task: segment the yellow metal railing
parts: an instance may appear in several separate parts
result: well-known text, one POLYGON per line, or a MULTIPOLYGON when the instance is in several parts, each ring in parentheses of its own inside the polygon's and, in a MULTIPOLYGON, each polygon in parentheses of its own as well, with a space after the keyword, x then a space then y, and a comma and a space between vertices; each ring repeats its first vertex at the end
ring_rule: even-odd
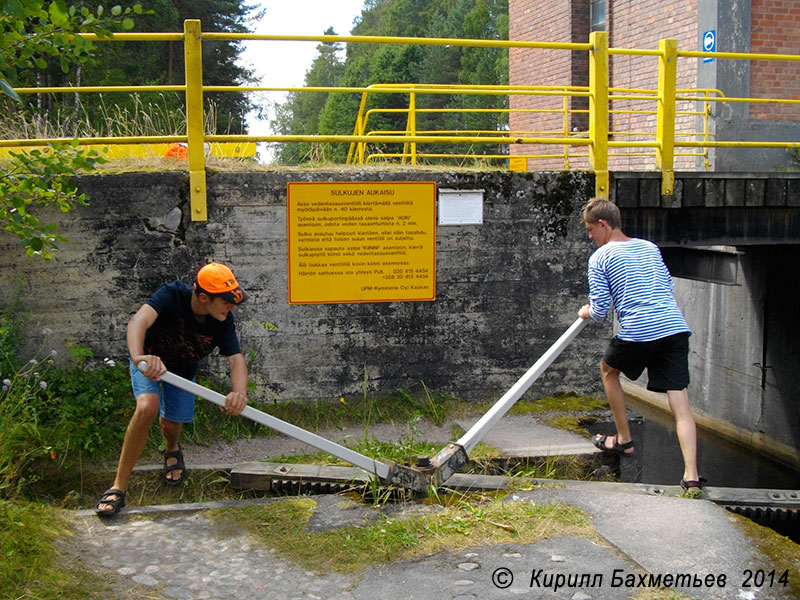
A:
MULTIPOLYGON (((534 95, 555 90, 563 90, 561 108, 416 108, 416 92, 409 94, 409 108, 371 108, 365 111, 363 101, 356 119, 354 135, 376 136, 381 135, 498 135, 498 130, 445 129, 425 130, 416 127, 418 114, 525 114, 558 115, 561 121, 560 130, 505 130, 501 132, 510 138, 535 137, 588 138, 588 131, 570 130, 570 117, 579 114, 589 114, 589 109, 569 109, 569 96, 589 95, 589 86, 516 86, 513 91, 525 90, 534 95), (407 114, 407 124, 404 131, 369 129, 369 117, 380 114, 407 114), (583 92, 574 95, 569 92, 583 92)), ((416 151, 415 146, 404 145, 403 151, 398 153, 380 152, 367 153, 367 142, 351 143, 346 160, 347 164, 362 164, 381 159, 396 159, 416 165, 419 158, 495 159, 508 160, 508 154, 469 153, 433 153, 416 151)), ((723 97, 722 91, 705 89, 677 89, 676 102, 703 102, 703 110, 675 110, 675 116, 693 116, 702 118, 703 131, 676 131, 673 137, 700 137, 707 142, 714 136, 710 132, 711 105, 709 101, 710 93, 723 97)), ((630 100, 658 101, 658 90, 609 88, 609 101, 630 100)), ((588 152, 573 151, 565 143, 562 154, 514 154, 516 158, 535 159, 551 159, 561 156, 565 170, 570 170, 572 158, 589 158, 588 152)), ((490 89, 499 95, 509 94, 510 86, 431 86, 415 85, 416 90, 428 88, 454 93, 471 94, 478 88, 482 90, 490 89)), ((705 170, 710 170, 708 147, 703 147, 700 152, 674 152, 675 157, 703 157, 705 170)), ((609 136, 650 137, 656 139, 656 131, 609 131, 609 136)), ((657 110, 636 109, 622 110, 610 109, 608 114, 657 115, 657 110)), ((609 152, 608 157, 656 156, 656 149, 649 152, 609 152)), ((374 89, 393 87, 385 84, 369 86, 374 89)), ((369 96, 365 91, 362 98, 369 96)))
MULTIPOLYGON (((710 132, 708 116, 712 102, 756 102, 800 104, 800 99, 726 98, 717 90, 677 90, 677 61, 681 58, 704 58, 748 60, 800 61, 800 55, 779 55, 718 52, 714 53, 678 51, 676 39, 661 40, 658 50, 609 48, 607 32, 592 32, 588 43, 565 43, 468 39, 361 36, 302 36, 214 33, 202 32, 199 20, 187 20, 182 33, 123 33, 106 40, 88 33, 81 36, 91 41, 184 41, 185 85, 164 86, 116 86, 41 88, 16 88, 18 94, 51 93, 176 92, 185 94, 186 135, 122 137, 87 137, 77 140, 80 145, 162 144, 181 143, 187 144, 191 197, 191 218, 195 221, 206 220, 205 150, 208 145, 265 142, 290 143, 294 142, 349 143, 348 162, 364 163, 370 159, 365 147, 373 143, 402 145, 402 152, 382 155, 416 163, 418 157, 504 158, 563 157, 565 168, 570 168, 570 157, 585 156, 596 175, 596 196, 609 197, 609 157, 625 149, 625 156, 654 155, 662 177, 662 194, 672 194, 675 156, 703 156, 707 169, 709 148, 800 148, 800 142, 740 141, 717 141, 710 132), (204 86, 202 71, 202 46, 203 42, 247 40, 459 46, 503 48, 532 48, 589 53, 589 86, 458 86, 401 84, 360 87, 304 87, 204 86), (256 92, 260 91, 361 93, 361 102, 352 135, 213 135, 204 133, 203 96, 205 92, 256 92), (443 109, 418 108, 416 104, 418 94, 459 94, 517 96, 550 96, 561 99, 561 109, 462 109, 463 113, 480 110, 561 113, 563 126, 557 131, 417 130, 417 114, 443 109), (658 59, 658 90, 609 88, 609 59, 611 55, 651 56, 658 59), (368 96, 372 94, 408 94, 408 109, 398 109, 407 114, 405 131, 367 131, 369 116, 382 109, 366 110, 368 96), (561 154, 526 154, 510 157, 506 154, 440 153, 420 153, 420 144, 446 144, 460 145, 530 145, 562 147, 561 154), (609 131, 609 116, 626 113, 655 115, 656 131, 609 131), (678 115, 703 116, 703 132, 675 132, 675 122, 678 115), (653 110, 614 109, 614 102, 641 101, 656 103, 653 110), (569 116, 588 113, 588 131, 569 131, 569 116), (588 97, 588 109, 569 109, 569 98, 588 97), (702 103, 703 110, 676 110, 679 102, 702 103)), ((0 140, 0 150, 69 141, 62 139, 0 140)))

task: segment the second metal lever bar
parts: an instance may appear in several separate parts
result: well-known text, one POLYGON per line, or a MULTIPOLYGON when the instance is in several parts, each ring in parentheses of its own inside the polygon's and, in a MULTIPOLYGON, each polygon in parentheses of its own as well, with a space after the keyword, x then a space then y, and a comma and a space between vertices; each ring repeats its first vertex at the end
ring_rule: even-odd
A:
MULTIPOLYGON (((389 465, 366 456, 306 430, 281 420, 250 406, 246 406, 242 411, 241 415, 260 424, 296 439, 327 453, 342 459, 384 480, 388 478, 390 471, 389 465)), ((161 375, 161 380, 205 399, 220 406, 225 406, 226 396, 168 371, 161 375)), ((144 371, 147 363, 143 361, 138 365, 139 371, 144 371)))

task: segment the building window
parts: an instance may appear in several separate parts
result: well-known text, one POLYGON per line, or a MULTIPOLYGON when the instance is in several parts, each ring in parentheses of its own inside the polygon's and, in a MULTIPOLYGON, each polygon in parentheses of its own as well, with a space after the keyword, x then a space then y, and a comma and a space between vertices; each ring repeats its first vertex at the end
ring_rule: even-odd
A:
POLYGON ((599 31, 603 31, 607 30, 606 17, 606 0, 590 0, 590 32, 599 31))

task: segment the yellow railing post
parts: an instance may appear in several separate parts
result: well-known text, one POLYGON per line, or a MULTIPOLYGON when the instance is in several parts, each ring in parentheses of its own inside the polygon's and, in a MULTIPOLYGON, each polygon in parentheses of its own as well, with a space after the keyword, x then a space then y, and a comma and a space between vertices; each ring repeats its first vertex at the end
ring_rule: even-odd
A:
POLYGON ((595 196, 608 199, 609 195, 608 150, 608 33, 604 31, 598 31, 590 33, 590 42, 592 46, 589 57, 589 135, 591 143, 589 147, 589 154, 590 164, 595 173, 595 196))
POLYGON ((662 195, 671 196, 674 191, 674 173, 673 169, 674 161, 675 110, 677 66, 677 39, 671 38, 661 40, 659 46, 660 53, 659 62, 657 125, 657 132, 656 166, 662 171, 662 180, 661 191, 662 195))
MULTIPOLYGON (((354 136, 363 136, 364 134, 366 123, 365 111, 368 93, 363 91, 354 128, 354 136)), ((364 164, 365 143, 361 142, 351 142, 347 157, 346 164, 364 164)))
POLYGON ((206 182, 204 147, 204 123, 201 24, 199 20, 185 20, 184 25, 184 48, 185 56, 186 106, 188 154, 190 177, 190 204, 192 221, 207 221, 206 182))
MULTIPOLYGON (((563 127, 562 134, 566 140, 570 134, 569 125, 569 97, 566 93, 567 89, 565 87, 565 94, 562 101, 563 119, 563 127)), ((563 149, 564 163, 564 171, 570 171, 569 154, 569 146, 565 144, 563 149)))
MULTIPOLYGON (((409 93, 409 110, 407 124, 407 130, 410 136, 416 136, 416 93, 409 93)), ((410 143, 411 162, 412 166, 417 164, 417 143, 410 143)), ((405 155, 402 162, 405 163, 405 155)))
POLYGON ((711 169, 711 164, 709 158, 709 152, 708 143, 710 139, 710 124, 711 106, 709 102, 710 93, 707 89, 704 93, 705 99, 703 111, 703 139, 704 145, 703 149, 704 167, 708 173, 711 169))

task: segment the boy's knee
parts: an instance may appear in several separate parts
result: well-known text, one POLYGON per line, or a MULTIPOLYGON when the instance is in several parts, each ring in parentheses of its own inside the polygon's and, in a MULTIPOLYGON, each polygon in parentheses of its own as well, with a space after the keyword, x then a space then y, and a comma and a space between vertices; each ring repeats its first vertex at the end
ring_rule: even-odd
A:
POLYGON ((150 398, 143 396, 137 398, 135 412, 135 416, 140 419, 145 420, 151 423, 155 420, 159 413, 159 406, 158 397, 150 398))
POLYGON ((601 373, 603 377, 618 377, 621 371, 610 366, 603 360, 600 365, 601 373))

